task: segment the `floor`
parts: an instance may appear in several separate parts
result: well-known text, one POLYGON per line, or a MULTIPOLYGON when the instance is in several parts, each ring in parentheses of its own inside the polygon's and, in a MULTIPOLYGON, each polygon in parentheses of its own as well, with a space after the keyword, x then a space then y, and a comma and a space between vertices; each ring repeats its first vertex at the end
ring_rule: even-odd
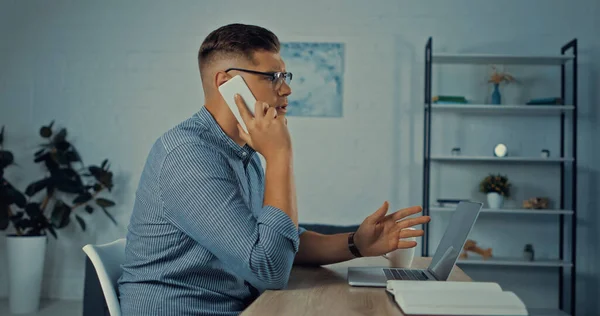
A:
MULTIPOLYGON (((65 316, 81 316, 83 311, 83 306, 82 301, 74 301, 52 300, 42 300, 40 304, 40 308, 37 313, 25 314, 17 314, 20 316, 58 316, 56 315, 65 316)), ((9 303, 7 299, 0 299, 0 316, 18 315, 16 314, 10 314, 9 303)))

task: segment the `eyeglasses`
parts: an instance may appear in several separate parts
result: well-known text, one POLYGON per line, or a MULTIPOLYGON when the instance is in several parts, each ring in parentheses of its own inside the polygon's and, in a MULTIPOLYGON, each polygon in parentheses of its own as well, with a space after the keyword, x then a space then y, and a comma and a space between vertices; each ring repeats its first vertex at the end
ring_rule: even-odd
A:
POLYGON ((238 68, 230 68, 224 71, 226 72, 230 72, 228 71, 235 70, 255 74, 261 75, 269 77, 269 80, 274 83, 274 89, 278 91, 281 87, 284 81, 289 85, 293 77, 292 73, 288 72, 262 72, 253 70, 238 68))

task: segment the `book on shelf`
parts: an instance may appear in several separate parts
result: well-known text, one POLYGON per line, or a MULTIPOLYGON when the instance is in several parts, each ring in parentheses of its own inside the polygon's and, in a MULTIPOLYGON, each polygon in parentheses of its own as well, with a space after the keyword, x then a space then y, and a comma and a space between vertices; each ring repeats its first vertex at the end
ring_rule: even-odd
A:
POLYGON ((538 98, 532 99, 525 104, 527 105, 562 105, 563 103, 562 99, 559 97, 549 97, 547 98, 538 98))
POLYGON ((464 96, 450 96, 438 95, 432 97, 432 102, 438 104, 464 104, 468 103, 468 102, 464 96))
POLYGON ((503 290, 497 283, 491 282, 427 281, 388 280, 386 287, 386 291, 391 294, 399 307, 405 315, 522 315, 529 315, 526 307, 522 300, 513 292, 503 290))
POLYGON ((462 201, 470 201, 467 199, 461 199, 443 198, 439 198, 434 205, 440 207, 454 207, 460 203, 462 201))

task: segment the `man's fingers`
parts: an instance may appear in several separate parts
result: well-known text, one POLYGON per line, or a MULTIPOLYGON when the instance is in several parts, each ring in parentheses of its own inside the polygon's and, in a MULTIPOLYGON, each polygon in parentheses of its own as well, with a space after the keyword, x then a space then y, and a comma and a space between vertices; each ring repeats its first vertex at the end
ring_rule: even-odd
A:
POLYGON ((266 111, 268 108, 268 104, 264 102, 258 101, 255 104, 255 113, 254 115, 257 120, 260 120, 265 117, 266 113, 266 111))
POLYGON ((416 246, 417 244, 417 242, 415 241, 407 241, 399 240, 397 244, 397 248, 402 249, 412 248, 416 246))
POLYGON ((234 98, 234 99, 244 123, 248 126, 250 122, 253 118, 251 113, 242 97, 238 94, 236 94, 234 98))
POLYGON ((396 223, 397 227, 401 229, 418 225, 426 224, 426 223, 430 222, 430 216, 420 216, 418 217, 405 219, 396 223))
POLYGON ((413 206, 398 211, 394 213, 389 215, 390 216, 396 221, 400 220, 405 217, 422 212, 422 207, 420 206, 413 206))
POLYGON ((424 230, 418 229, 401 229, 399 235, 399 239, 403 238, 420 237, 424 235, 424 230))
POLYGON ((277 113, 276 109, 272 107, 268 107, 268 109, 266 111, 265 118, 273 119, 277 119, 277 113))
POLYGON ((388 207, 389 205, 387 201, 385 201, 381 207, 374 213, 370 216, 369 215, 369 220, 373 223, 377 222, 378 221, 382 218, 384 217, 388 210, 388 207))

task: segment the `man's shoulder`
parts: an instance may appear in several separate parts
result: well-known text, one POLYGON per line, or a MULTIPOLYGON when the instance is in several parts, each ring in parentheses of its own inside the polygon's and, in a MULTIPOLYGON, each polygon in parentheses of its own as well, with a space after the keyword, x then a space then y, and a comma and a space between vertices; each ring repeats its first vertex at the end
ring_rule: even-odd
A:
POLYGON ((163 146, 165 151, 169 153, 182 146, 206 143, 209 131, 207 126, 197 119, 196 115, 195 115, 179 123, 162 134, 159 139, 163 146))
MULTIPOLYGON (((222 164, 226 162, 226 157, 220 148, 214 144, 207 126, 200 122, 192 118, 182 122, 163 134, 159 139, 164 149, 165 161, 170 161, 174 163, 186 164, 188 167, 202 165, 206 166, 211 165, 222 164)), ((179 166, 184 168, 186 166, 179 166)))
POLYGON ((222 149, 215 145, 211 137, 209 127, 196 117, 192 116, 176 125, 157 138, 149 155, 148 160, 160 174, 169 173, 183 175, 191 175, 197 172, 209 173, 218 171, 223 172, 227 170, 228 161, 226 156, 222 149))

